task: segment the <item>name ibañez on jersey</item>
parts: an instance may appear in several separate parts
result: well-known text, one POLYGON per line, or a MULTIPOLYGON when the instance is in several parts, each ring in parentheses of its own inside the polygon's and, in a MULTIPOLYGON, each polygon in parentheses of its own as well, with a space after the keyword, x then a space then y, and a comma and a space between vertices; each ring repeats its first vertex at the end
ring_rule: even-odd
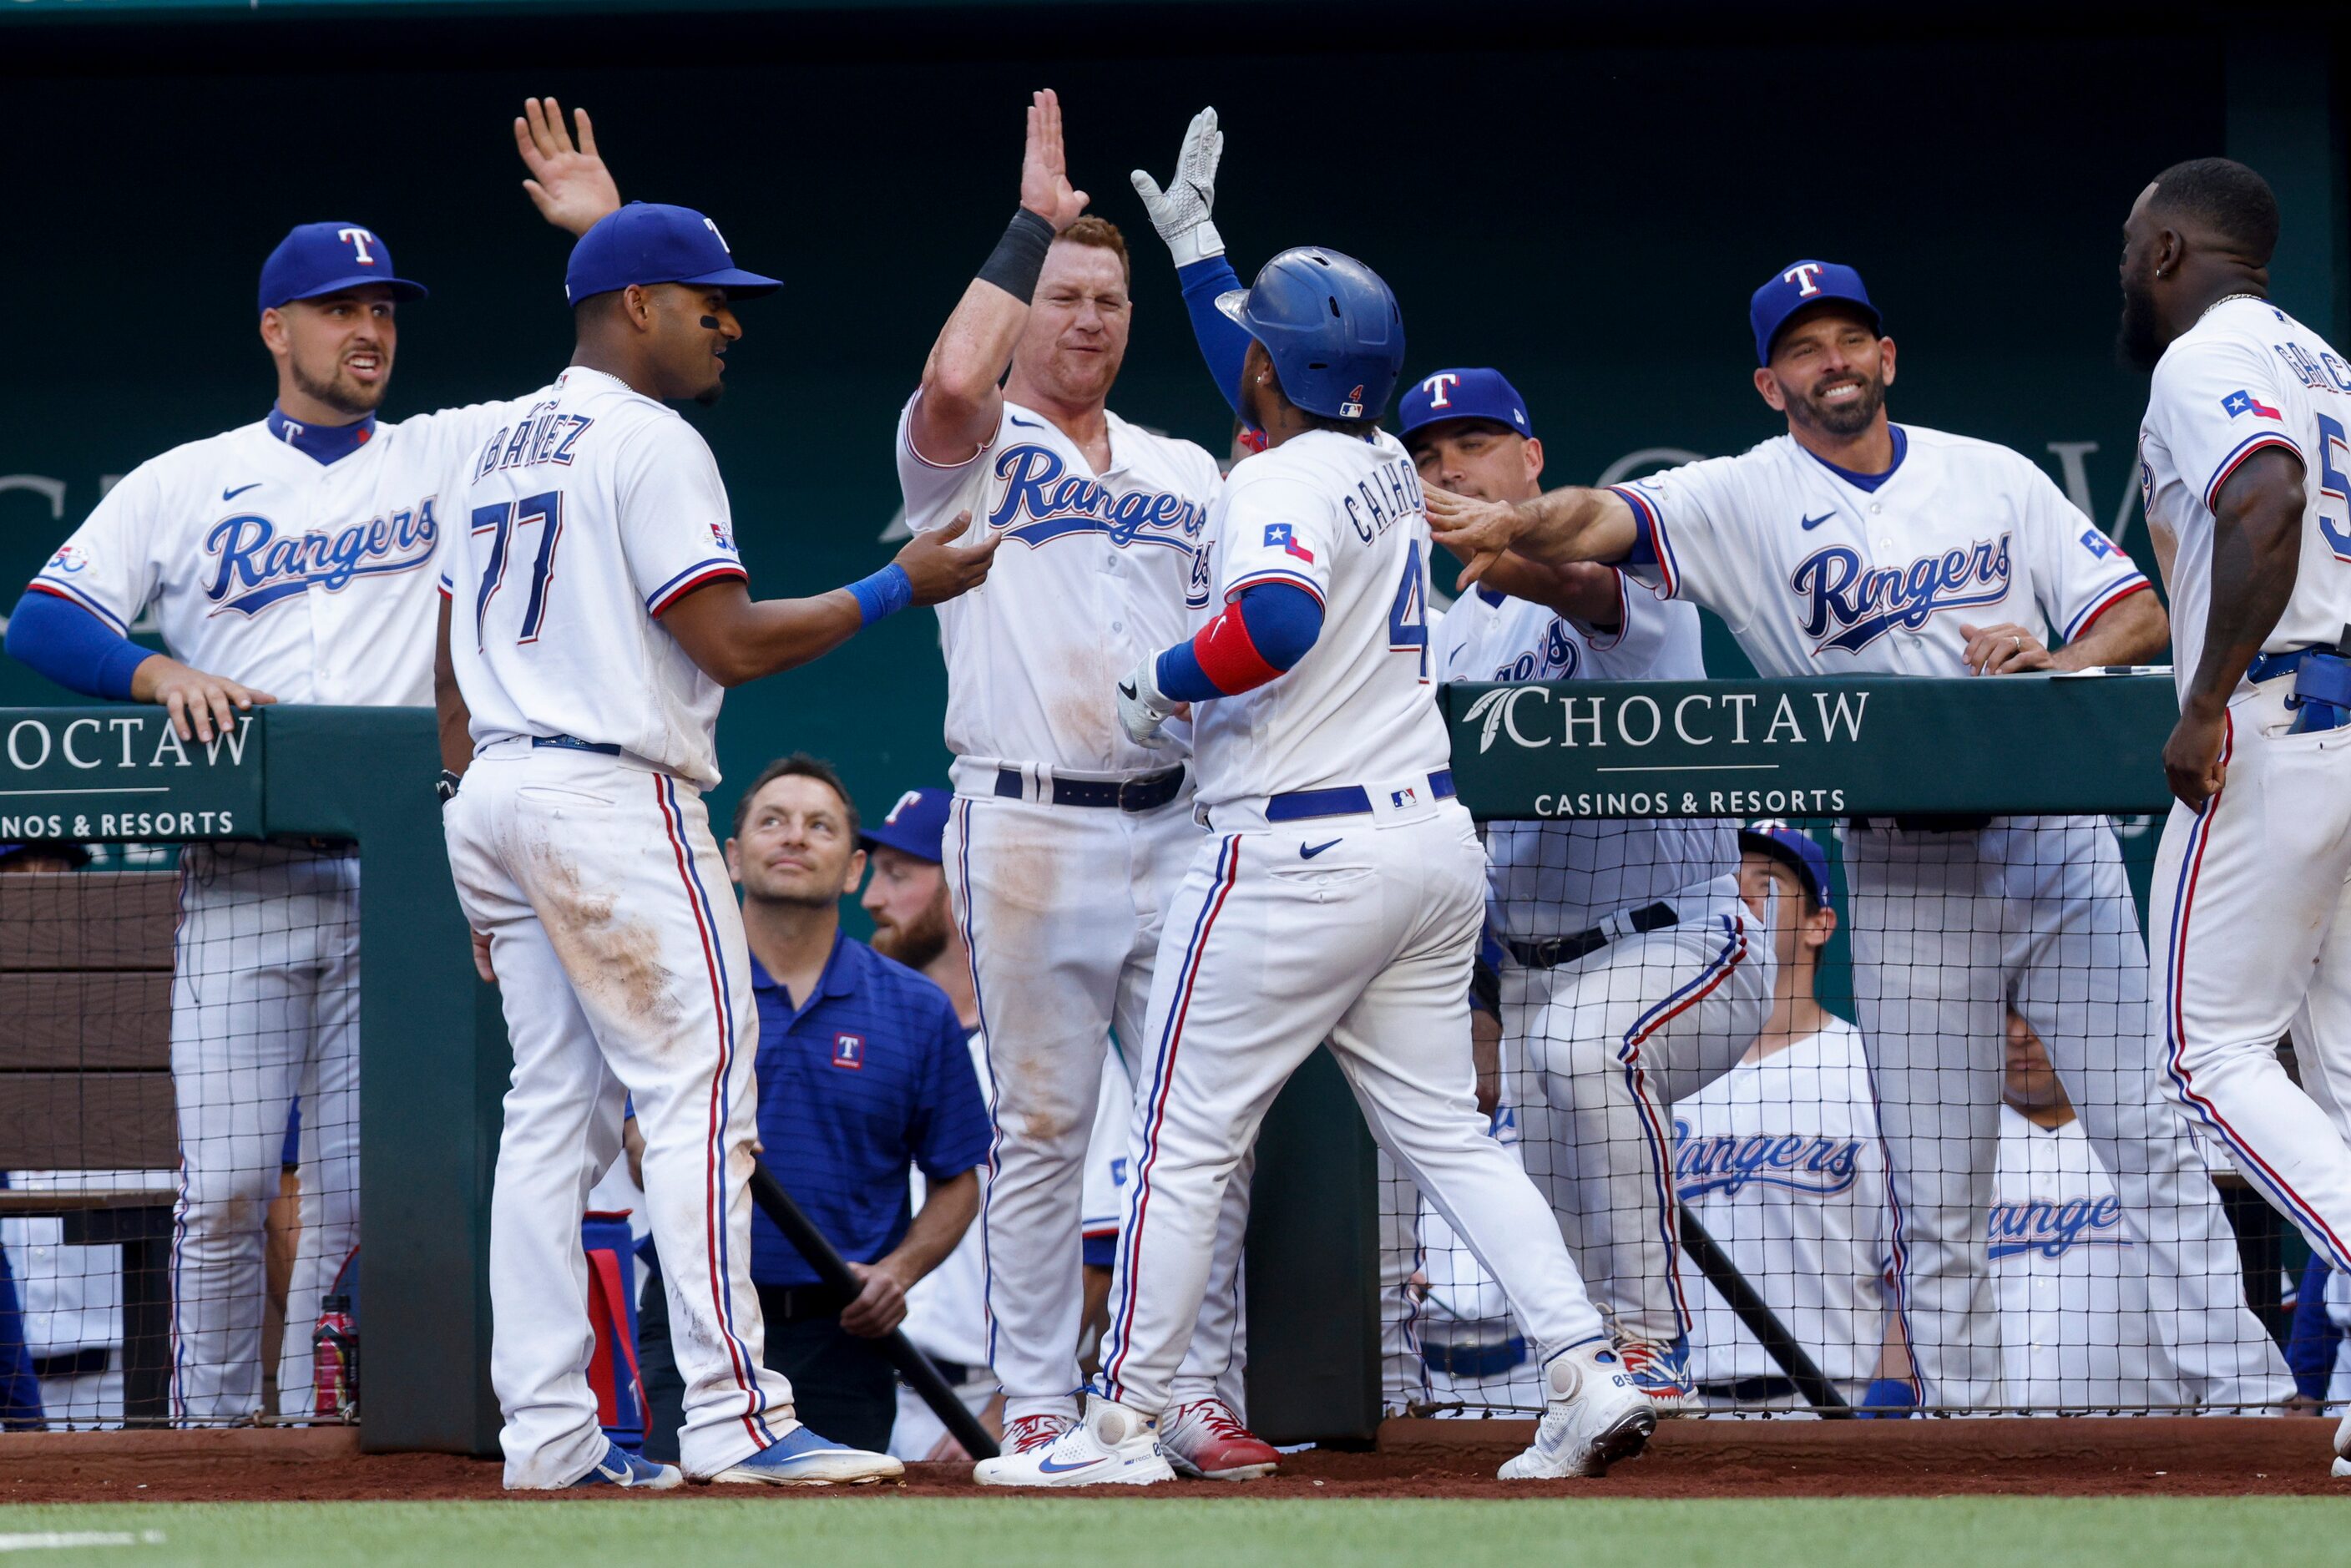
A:
POLYGON ((1021 444, 1009 447, 994 461, 994 474, 1007 483, 1004 494, 987 518, 987 526, 1033 549, 1073 534, 1102 533, 1118 549, 1142 543, 1191 551, 1206 519, 1200 504, 1175 494, 1141 489, 1114 492, 1096 479, 1069 473, 1061 455, 1041 445, 1021 444))
POLYGON ((315 584, 337 592, 360 577, 409 572, 431 564, 438 532, 434 497, 415 505, 331 533, 319 531, 283 537, 270 518, 256 513, 242 513, 221 519, 204 535, 204 549, 214 564, 208 571, 204 592, 215 607, 210 613, 235 612, 250 617, 315 584))
POLYGON ((2057 1259, 2077 1247, 2126 1247, 2133 1244, 2123 1230, 2119 1197, 2110 1195, 2095 1199, 2076 1198, 2061 1203, 2036 1200, 2022 1204, 1998 1203, 1989 1212, 1987 1226, 1990 1257, 1995 1260, 2037 1252, 2049 1259, 2057 1259))
POLYGON ((1685 1202, 1716 1192, 1733 1197, 1750 1186, 1774 1186, 1820 1198, 1849 1191, 1857 1182, 1862 1143, 1855 1138, 1839 1139, 1789 1134, 1695 1136, 1690 1123, 1676 1119, 1675 1186, 1685 1202))
POLYGON ((1790 586, 1806 603, 1802 623, 1805 634, 1819 641, 1815 652, 1833 648, 1854 653, 1893 630, 1919 631, 1934 615, 1952 610, 1997 604, 2008 598, 2011 581, 2011 537, 2004 533, 1996 540, 1977 540, 1972 547, 1920 556, 1904 567, 1869 567, 1859 551, 1843 544, 1827 547, 1802 559, 1791 574, 1790 586))

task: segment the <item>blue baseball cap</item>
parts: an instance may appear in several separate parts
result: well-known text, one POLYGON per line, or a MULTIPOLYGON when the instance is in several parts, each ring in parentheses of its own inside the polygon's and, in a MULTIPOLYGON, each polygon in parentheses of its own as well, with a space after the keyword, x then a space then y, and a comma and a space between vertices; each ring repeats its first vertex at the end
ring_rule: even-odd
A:
POLYGON ((1533 434, 1523 398, 1499 371, 1487 368, 1463 368, 1440 371, 1420 381, 1407 390, 1400 402, 1400 438, 1427 425, 1459 419, 1482 419, 1501 424, 1526 437, 1533 434))
POLYGON ((637 285, 673 283, 725 287, 734 298, 747 298, 782 288, 782 281, 737 268, 715 223, 697 211, 676 205, 633 202, 602 218, 578 240, 569 258, 566 281, 567 301, 574 306, 589 297, 637 285))
POLYGON ((933 788, 906 790, 883 820, 864 829, 860 837, 861 847, 887 846, 932 863, 944 863, 943 841, 953 797, 948 789, 933 788))
POLYGON ((1830 891, 1829 868, 1825 852, 1815 839, 1782 820, 1762 820, 1750 824, 1740 831, 1740 848, 1772 856, 1794 869, 1819 908, 1834 909, 1830 891))
POLYGON ((430 293, 423 285, 396 277, 389 246, 369 228, 350 223, 323 222, 298 225, 291 229, 264 263, 259 280, 258 300, 260 311, 367 284, 381 284, 391 288, 395 298, 423 298, 430 293))
POLYGON ((1850 267, 1815 260, 1799 260, 1774 276, 1753 293, 1750 305, 1750 319, 1760 366, 1769 364, 1772 342, 1781 329, 1795 312, 1826 301, 1843 301, 1858 307, 1875 329, 1882 332, 1881 314, 1871 301, 1858 272, 1850 267))

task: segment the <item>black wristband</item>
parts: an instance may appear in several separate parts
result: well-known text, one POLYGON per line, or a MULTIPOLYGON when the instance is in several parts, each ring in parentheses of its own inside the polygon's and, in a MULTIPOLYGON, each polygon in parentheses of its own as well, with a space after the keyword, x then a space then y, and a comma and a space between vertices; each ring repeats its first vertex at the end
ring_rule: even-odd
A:
POLYGON ((1492 967, 1480 958, 1473 961, 1470 998, 1472 1008, 1499 1019, 1500 988, 1499 976, 1492 967))
POLYGON ((977 274, 977 278, 997 286, 1026 304, 1031 301, 1049 247, 1056 236, 1050 222, 1023 206, 1016 214, 987 261, 977 274))

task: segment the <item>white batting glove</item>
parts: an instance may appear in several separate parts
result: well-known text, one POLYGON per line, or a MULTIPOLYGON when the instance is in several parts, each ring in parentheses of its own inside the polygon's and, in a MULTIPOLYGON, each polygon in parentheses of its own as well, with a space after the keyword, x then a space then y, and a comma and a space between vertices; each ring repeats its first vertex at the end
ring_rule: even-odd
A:
POLYGON ((1224 253, 1225 245, 1211 220, 1216 174, 1225 142, 1212 106, 1197 113, 1186 131, 1174 176, 1165 191, 1144 170, 1132 171, 1131 180, 1162 240, 1167 245, 1178 268, 1224 253))
POLYGON ((1163 727, 1184 705, 1167 697, 1158 687, 1155 670, 1157 654, 1147 656, 1118 684, 1118 714, 1123 729, 1136 744, 1153 747, 1169 744, 1162 733, 1163 727))

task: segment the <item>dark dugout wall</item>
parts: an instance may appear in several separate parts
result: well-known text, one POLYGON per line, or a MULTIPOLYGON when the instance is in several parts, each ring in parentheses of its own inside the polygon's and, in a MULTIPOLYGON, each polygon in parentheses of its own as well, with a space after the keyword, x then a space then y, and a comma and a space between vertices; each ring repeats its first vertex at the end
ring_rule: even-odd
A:
MULTIPOLYGON (((1778 10, 1658 4, 1632 18, 1575 5, 1418 11, 1397 6, 896 5, 831 10, 359 5, 289 9, 32 4, 0 15, 0 132, 11 221, 0 403, 0 581, 21 583, 117 476, 153 453, 265 413, 273 382, 253 329, 259 260, 290 224, 333 216, 373 226, 435 297, 406 308, 388 416, 531 390, 565 361, 564 237, 540 225, 523 197, 507 122, 529 92, 590 107, 625 195, 695 204, 717 219, 744 264, 787 278, 783 295, 748 305, 722 405, 689 413, 717 450, 757 592, 815 592, 873 569, 897 506, 891 433, 934 334, 1014 204, 1026 92, 1053 84, 1065 99, 1073 175, 1134 245, 1138 319, 1115 408, 1221 452, 1229 419, 1195 358, 1169 266, 1125 178, 1136 165, 1165 176, 1188 116, 1213 102, 1229 135, 1217 215, 1244 275, 1281 246, 1322 242, 1369 259, 1400 294, 1417 373, 1460 362, 1500 365, 1527 394, 1554 481, 1585 481, 1748 446, 1778 428, 1751 389, 1746 297, 1768 273, 1808 255, 1859 266, 1900 346, 1896 418, 2003 441, 2030 454, 2146 561, 2132 459, 2145 384, 2112 362, 2119 224, 2147 178, 2171 161, 2227 149, 2265 169, 2287 204, 2281 300, 2345 338, 2341 12, 2273 10, 2256 35, 2215 9, 2145 10, 2116 33, 2075 6, 1980 9, 1788 42, 1778 10)), ((787 748, 832 757, 870 806, 943 776, 943 678, 931 615, 910 612, 816 666, 729 695, 721 748, 731 780, 787 748)), ((56 700, 54 689, 7 663, 0 703, 56 700)))

